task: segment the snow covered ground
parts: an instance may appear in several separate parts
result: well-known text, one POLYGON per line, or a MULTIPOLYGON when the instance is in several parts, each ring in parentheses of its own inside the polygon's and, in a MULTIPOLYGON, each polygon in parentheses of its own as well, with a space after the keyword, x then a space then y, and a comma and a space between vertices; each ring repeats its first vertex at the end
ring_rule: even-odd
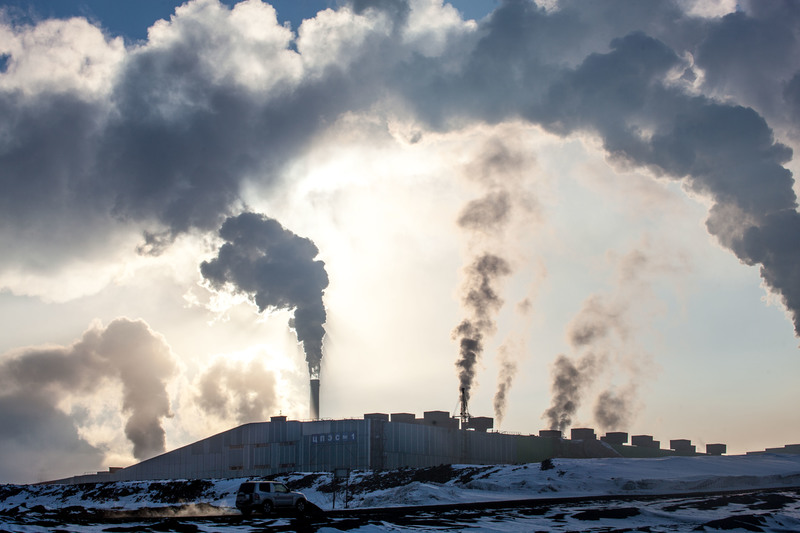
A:
POLYGON ((74 486, 40 485, 0 485, 0 531, 240 531, 307 529, 313 531, 412 531, 475 528, 494 531, 685 531, 733 527, 743 531, 800 531, 800 455, 769 455, 697 457, 670 457, 658 459, 554 459, 551 464, 479 466, 462 465, 380 472, 353 472, 347 482, 334 485, 331 474, 299 473, 277 477, 324 511, 343 508, 346 484, 347 508, 357 510, 357 514, 327 514, 303 520, 291 515, 242 519, 234 507, 235 491, 243 479, 135 482, 74 486), (625 499, 539 503, 547 499, 615 495, 625 499), (772 489, 744 495, 692 496, 691 492, 772 489), (463 505, 475 502, 497 502, 524 499, 523 505, 493 503, 490 509, 463 505), (647 495, 672 494, 672 498, 652 500, 647 495), (427 508, 431 505, 456 505, 449 508, 427 508), (393 511, 368 511, 394 507, 393 511))

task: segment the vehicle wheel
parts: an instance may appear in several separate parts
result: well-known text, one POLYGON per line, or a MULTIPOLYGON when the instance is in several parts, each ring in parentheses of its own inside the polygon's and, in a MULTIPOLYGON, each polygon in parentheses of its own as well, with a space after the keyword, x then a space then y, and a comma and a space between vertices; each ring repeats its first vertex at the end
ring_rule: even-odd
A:
POLYGON ((298 513, 302 514, 305 513, 306 509, 306 505, 307 503, 305 499, 302 499, 298 500, 295 506, 298 513))
POLYGON ((267 515, 271 514, 273 510, 273 506, 272 502, 268 500, 263 503, 263 512, 266 516, 267 515))

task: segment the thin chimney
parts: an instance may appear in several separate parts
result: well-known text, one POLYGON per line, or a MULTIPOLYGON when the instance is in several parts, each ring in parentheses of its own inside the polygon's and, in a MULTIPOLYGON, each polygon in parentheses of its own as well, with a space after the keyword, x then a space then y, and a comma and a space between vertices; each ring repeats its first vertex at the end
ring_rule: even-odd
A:
POLYGON ((320 417, 319 397, 320 385, 320 379, 310 379, 310 418, 317 421, 320 417))

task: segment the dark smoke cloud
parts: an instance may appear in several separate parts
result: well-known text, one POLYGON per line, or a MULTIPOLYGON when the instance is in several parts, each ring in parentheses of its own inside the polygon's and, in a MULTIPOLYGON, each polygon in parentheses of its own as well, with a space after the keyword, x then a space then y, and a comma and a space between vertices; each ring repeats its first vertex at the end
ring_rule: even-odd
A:
POLYGON ((275 374, 258 361, 246 363, 220 360, 210 366, 197 380, 197 404, 205 412, 226 420, 233 418, 240 423, 263 421, 271 414, 276 403, 275 374))
POLYGON ((219 232, 220 237, 226 241, 220 248, 216 258, 202 263, 200 269, 203 276, 215 290, 223 290, 230 288, 235 292, 249 295, 261 313, 268 309, 283 309, 295 311, 289 326, 295 329, 298 339, 303 345, 311 377, 319 377, 326 313, 322 299, 324 290, 328 285, 328 277, 322 261, 315 259, 320 252, 310 239, 297 236, 275 220, 259 214, 247 212, 225 220, 219 232))
MULTIPOLYGON (((301 57, 290 48, 291 32, 261 13, 266 42, 250 41, 237 27, 230 8, 214 2, 189 3, 161 29, 161 38, 124 51, 107 93, 87 94, 68 85, 41 88, 34 79, 24 91, 0 86, 0 116, 4 117, 0 138, 0 164, 4 194, 0 198, 0 219, 4 228, 22 228, 39 239, 40 247, 5 256, 5 262, 52 264, 47 258, 54 257, 61 261, 82 257, 100 243, 109 245, 118 222, 140 228, 147 238, 139 252, 159 253, 181 233, 194 229, 213 230, 241 203, 240 189, 244 179, 257 175, 261 187, 276 185, 283 165, 307 147, 317 132, 341 113, 372 104, 372 86, 361 76, 332 67, 319 75, 293 79, 292 61, 301 57), (243 85, 242 77, 219 75, 222 69, 233 69, 238 64, 250 64, 271 73, 269 85, 257 90, 243 85), (226 51, 226 62, 210 63, 208 58, 226 51), (64 245, 62 235, 69 235, 69 246, 64 245)), ((110 50, 117 45, 89 24, 76 18, 70 33, 63 30, 50 46, 87 54, 83 62, 88 73, 98 60, 80 45, 92 36, 110 50)), ((37 62, 15 52, 8 59, 5 75, 25 78, 37 62)), ((21 35, 36 30, 25 26, 10 26, 21 35)), ((32 47, 30 54, 42 53, 32 47)))
MULTIPOLYGON (((231 65, 207 61, 214 49, 243 50, 230 9, 215 3, 189 4, 164 27, 169 36, 123 52, 108 92, 86 95, 72 86, 0 90, 0 114, 5 118, 0 143, 4 193, 0 199, 0 215, 9 237, 23 227, 37 242, 4 255, 7 265, 58 265, 48 258, 81 257, 88 249, 111 241, 109 217, 150 230, 151 242, 140 249, 155 254, 177 234, 195 228, 210 230, 237 208, 242 181, 256 175, 262 186, 275 184, 285 164, 309 146, 318 133, 343 113, 385 108, 412 112, 421 126, 441 130, 476 121, 492 123, 521 118, 562 135, 586 131, 600 136, 611 159, 675 178, 713 201, 707 229, 743 262, 759 267, 767 286, 784 300, 800 335, 799 265, 793 249, 799 225, 792 175, 784 166, 792 152, 776 141, 765 117, 797 128, 798 10, 794 2, 744 2, 742 10, 717 20, 689 17, 675 1, 561 2, 549 11, 525 0, 504 1, 474 32, 461 29, 449 32, 438 54, 418 54, 404 34, 412 20, 408 1, 352 2, 354 12, 368 18, 383 12, 391 23, 391 32, 378 24, 342 57, 316 72, 283 68, 311 54, 303 39, 313 30, 306 24, 296 40, 274 20, 263 19, 276 41, 246 59, 275 62, 260 65, 277 80, 265 90, 253 90, 236 77, 218 74, 231 65)), ((479 202, 484 209, 478 220, 495 220, 503 214, 490 203, 479 202)), ((17 76, 22 60, 14 51, 7 60, 6 76, 17 76)), ((100 32, 84 22, 82 32, 100 32)))
POLYGON ((598 366, 602 359, 597 357, 591 352, 574 361, 562 353, 557 357, 552 366, 551 407, 546 410, 543 416, 548 422, 550 429, 563 431, 571 426, 573 418, 579 408, 584 387, 593 380, 598 366))
POLYGON ((709 85, 738 82, 748 94, 768 86, 766 93, 752 96, 753 104, 781 109, 793 98, 793 80, 800 68, 796 54, 786 53, 797 48, 796 23, 798 9, 788 2, 771 3, 769 9, 756 1, 743 13, 732 14, 718 22, 689 18, 672 2, 649 3, 619 2, 588 6, 584 3, 561 2, 558 9, 547 11, 530 2, 510 1, 503 3, 484 24, 482 36, 471 53, 461 78, 436 80, 448 89, 446 100, 437 101, 440 111, 429 109, 430 100, 420 102, 419 118, 438 128, 440 115, 469 116, 493 123, 521 116, 560 135, 588 132, 599 135, 611 159, 683 181, 692 190, 712 200, 707 230, 746 264, 759 265, 766 285, 779 295, 793 317, 796 334, 800 335, 800 267, 795 254, 800 224, 792 175, 783 165, 791 158, 791 150, 776 141, 765 119, 753 108, 717 101, 679 83, 674 73, 683 71, 685 80, 695 77, 684 58, 686 53, 697 53, 702 70, 710 74, 709 85), (746 53, 739 54, 725 44, 738 37, 737 27, 746 27, 746 53), (758 81, 746 80, 750 63, 760 63, 758 81), (770 75, 780 70, 783 82, 775 84, 770 75), (598 51, 610 43, 609 51, 598 51))
POLYGON ((785 85, 783 93, 790 116, 794 122, 800 124, 800 71, 791 78, 791 80, 785 85))
POLYGON ((694 53, 695 64, 702 70, 705 87, 712 90, 715 96, 728 97, 732 95, 742 104, 752 107, 779 124, 785 124, 787 117, 796 129, 800 124, 796 117, 786 116, 784 109, 785 100, 782 90, 797 73, 800 65, 796 58, 800 56, 800 41, 794 29, 800 24, 800 10, 795 2, 756 2, 746 2, 746 10, 731 13, 712 23, 694 53))
POLYGON ((133 447, 133 455, 140 460, 148 458, 165 451, 165 433, 161 423, 164 417, 171 416, 165 383, 177 370, 169 347, 161 336, 153 332, 144 322, 117 318, 104 329, 95 327, 86 331, 79 341, 68 347, 26 348, 7 355, 0 365, 0 382, 4 391, 0 394, 0 420, 0 438, 6 450, 15 450, 23 459, 14 467, 14 461, 4 461, 4 468, 11 468, 10 477, 23 477, 38 469, 49 473, 74 474, 77 465, 96 470, 103 456, 101 450, 90 445, 78 433, 79 412, 65 413, 58 407, 63 401, 90 397, 103 382, 118 381, 122 387, 122 403, 120 411, 129 415, 124 430, 133 447), (54 464, 55 456, 61 457, 62 465, 54 464))
POLYGON ((680 64, 678 56, 662 42, 638 32, 613 41, 608 54, 591 54, 575 70, 564 72, 550 91, 544 107, 529 116, 562 134, 584 128, 601 133, 606 150, 614 157, 685 180, 689 188, 715 201, 706 224, 710 232, 747 264, 760 265, 762 277, 769 287, 779 294, 793 316, 796 334, 800 334, 800 298, 797 281, 800 277, 794 244, 800 224, 791 173, 782 166, 791 158, 791 150, 775 141, 766 121, 752 109, 718 103, 703 97, 689 95, 663 82, 669 71, 680 64), (655 134, 645 137, 640 133, 639 123, 653 130, 655 134))
POLYGON ((459 345, 459 358, 456 363, 458 370, 460 389, 468 401, 475 376, 475 365, 483 351, 483 341, 485 336, 495 331, 494 315, 503 303, 494 285, 499 278, 509 275, 511 270, 507 262, 500 257, 488 253, 479 257, 467 268, 464 286, 465 295, 462 302, 471 316, 465 319, 454 330, 453 335, 459 345))
MULTIPOLYGON (((457 220, 458 226, 471 234, 478 246, 488 246, 480 239, 503 237, 502 232, 507 229, 514 218, 520 219, 536 211, 536 203, 526 188, 526 179, 531 175, 536 163, 533 155, 526 152, 511 135, 502 136, 498 135, 487 140, 477 153, 475 158, 466 165, 464 170, 467 178, 477 183, 484 191, 483 196, 469 202, 462 209, 457 220)), ((504 242, 494 242, 490 243, 502 248, 504 242)))
POLYGON ((470 202, 464 209, 458 219, 458 225, 463 228, 475 231, 483 230, 486 228, 493 228, 503 224, 509 220, 511 204, 507 191, 496 191, 488 194, 484 197, 470 202))
POLYGON ((635 396, 635 389, 631 386, 620 392, 615 389, 609 389, 602 392, 597 397, 594 409, 594 419, 603 431, 617 431, 627 429, 628 425, 631 421, 631 416, 633 408, 631 404, 635 396))

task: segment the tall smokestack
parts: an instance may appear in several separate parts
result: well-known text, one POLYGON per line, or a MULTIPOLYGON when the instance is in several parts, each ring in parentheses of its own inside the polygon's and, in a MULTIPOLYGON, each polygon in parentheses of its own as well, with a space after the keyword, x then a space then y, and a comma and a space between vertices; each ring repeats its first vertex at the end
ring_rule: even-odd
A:
POLYGON ((277 221, 259 213, 245 212, 233 217, 226 218, 218 234, 226 241, 219 249, 217 257, 201 263, 200 271, 212 288, 220 291, 233 289, 237 293, 246 294, 258 308, 259 312, 278 309, 294 310, 288 325, 294 330, 304 350, 311 384, 311 398, 310 417, 319 419, 319 380, 326 313, 323 302, 324 291, 329 282, 323 261, 315 259, 320 251, 311 240, 301 237, 286 229, 277 221))
POLYGON ((467 392, 466 388, 462 387, 460 397, 460 414, 461 428, 466 430, 469 425, 469 421, 470 417, 468 410, 468 399, 467 392))
POLYGON ((310 418, 314 420, 318 420, 320 412, 319 401, 320 379, 310 379, 310 418))

